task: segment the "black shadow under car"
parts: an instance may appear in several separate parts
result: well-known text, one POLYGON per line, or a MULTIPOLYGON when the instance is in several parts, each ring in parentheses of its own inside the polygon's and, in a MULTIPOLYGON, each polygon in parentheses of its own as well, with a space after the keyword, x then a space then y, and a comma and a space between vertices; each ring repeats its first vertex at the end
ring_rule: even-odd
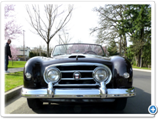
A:
POLYGON ((80 101, 84 103, 93 102, 102 102, 100 103, 108 102, 112 102, 113 108, 115 109, 122 110, 125 108, 128 97, 132 97, 136 95, 135 89, 132 85, 133 81, 133 72, 132 67, 129 61, 125 58, 118 56, 106 57, 102 47, 99 45, 93 44, 89 44, 78 43, 74 44, 57 45, 52 53, 50 58, 46 57, 34 57, 28 60, 24 68, 24 86, 22 89, 22 96, 26 97, 28 104, 30 108, 35 109, 42 108, 43 102, 78 102, 80 101))

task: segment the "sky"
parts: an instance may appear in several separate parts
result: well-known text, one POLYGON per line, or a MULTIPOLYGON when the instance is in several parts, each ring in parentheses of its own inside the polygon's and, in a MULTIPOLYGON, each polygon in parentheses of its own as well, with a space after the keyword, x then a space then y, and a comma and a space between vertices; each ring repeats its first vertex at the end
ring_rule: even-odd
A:
MULTIPOLYGON (((108 4, 110 3, 105 1, 99 2, 93 1, 95 2, 51 2, 51 4, 57 4, 61 5, 61 4, 65 5, 72 4, 74 5, 74 9, 72 13, 72 16, 69 22, 66 26, 66 29, 68 29, 67 33, 71 39, 70 43, 75 43, 79 42, 84 43, 95 43, 96 39, 97 39, 96 34, 96 32, 92 34, 89 33, 91 32, 90 29, 91 29, 98 26, 99 18, 98 14, 94 10, 94 8, 99 8, 101 5, 102 7, 106 4, 108 4)), ((31 47, 29 48, 37 47, 41 46, 46 48, 46 43, 40 36, 36 34, 31 25, 28 23, 30 20, 26 11, 26 9, 25 5, 28 4, 30 5, 35 4, 37 5, 38 4, 42 6, 45 2, 38 2, 40 3, 34 2, 12 2, 15 6, 15 10, 16 22, 20 25, 22 26, 22 30, 24 30, 24 33, 18 37, 17 38, 16 40, 12 40, 11 46, 12 45, 16 47, 22 47, 23 45, 23 40, 25 40, 25 47, 31 47), (34 33, 32 32, 33 30, 34 32, 34 33)), ((53 38, 50 43, 50 47, 52 48, 59 43, 59 41, 58 43, 59 37, 57 33, 53 38)), ((127 46, 128 46, 132 43, 128 42, 127 41, 127 46)), ((43 16, 45 17, 44 13, 43 16)), ((9 2, 10 5, 11 2, 9 2)))
MULTIPOLYGON (((104 6, 105 2, 75 2, 74 5, 74 9, 72 13, 72 16, 70 21, 66 26, 69 37, 72 38, 71 43, 81 42, 84 43, 95 43, 96 38, 95 34, 90 35, 90 28, 93 28, 97 26, 98 24, 98 18, 97 13, 92 10, 96 7, 103 6, 104 6)), ((31 31, 33 31, 32 27, 28 22, 29 20, 28 15, 25 8, 25 3, 15 3, 17 2, 13 3, 17 6, 15 6, 16 20, 18 24, 21 24, 22 28, 25 32, 24 31, 24 36, 23 34, 15 40, 12 41, 12 45, 17 46, 23 46, 23 39, 25 39, 25 46, 30 47, 38 47, 39 45, 43 46, 43 44, 46 48, 46 44, 45 42, 41 37, 36 34, 31 31)), ((58 35, 57 35, 51 40, 50 45, 50 46, 54 46, 53 47, 58 44, 58 35)), ((65 2, 64 4, 69 4, 65 2)))

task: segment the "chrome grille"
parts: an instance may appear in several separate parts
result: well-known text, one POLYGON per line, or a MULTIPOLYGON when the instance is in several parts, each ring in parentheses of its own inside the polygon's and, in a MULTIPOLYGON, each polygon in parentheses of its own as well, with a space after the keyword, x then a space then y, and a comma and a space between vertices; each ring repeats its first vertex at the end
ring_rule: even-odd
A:
POLYGON ((82 65, 78 66, 74 65, 75 66, 71 65, 73 66, 57 66, 57 68, 61 71, 62 77, 60 81, 61 82, 57 82, 59 83, 55 85, 58 86, 78 86, 76 87, 81 86, 96 86, 96 82, 93 79, 93 75, 92 77, 93 70, 98 66, 86 66, 82 65), (75 80, 73 76, 74 72, 80 72, 81 76, 79 80, 75 80))
MULTIPOLYGON (((47 67, 46 67, 45 71, 46 70, 51 67, 58 68, 60 71, 62 75, 62 76, 59 82, 54 84, 54 87, 63 88, 63 87, 66 88, 71 88, 69 87, 77 88, 79 87, 82 88, 80 87, 87 88, 85 87, 90 88, 88 87, 96 88, 101 85, 100 84, 100 83, 94 81, 93 76, 92 77, 93 72, 96 67, 105 67, 105 65, 99 63, 95 63, 79 62, 76 62, 72 63, 66 63, 54 64, 47 67), (81 75, 80 79, 78 80, 74 79, 73 75, 74 71, 75 73, 76 71, 80 73, 81 75)), ((111 64, 109 64, 110 68, 111 70, 111 64)))
POLYGON ((87 71, 75 70, 73 71, 61 71, 62 75, 62 79, 60 80, 74 80, 73 75, 73 73, 78 71, 79 72, 81 73, 81 77, 80 80, 93 80, 92 75, 93 70, 89 71, 91 70, 87 71))

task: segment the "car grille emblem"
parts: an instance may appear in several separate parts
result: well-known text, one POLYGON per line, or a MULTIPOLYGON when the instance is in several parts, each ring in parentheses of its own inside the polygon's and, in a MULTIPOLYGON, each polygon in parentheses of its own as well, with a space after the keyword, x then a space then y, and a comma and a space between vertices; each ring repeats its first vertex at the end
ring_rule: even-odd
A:
POLYGON ((74 71, 73 77, 75 80, 79 80, 81 77, 81 76, 80 72, 76 71, 75 73, 74 71))

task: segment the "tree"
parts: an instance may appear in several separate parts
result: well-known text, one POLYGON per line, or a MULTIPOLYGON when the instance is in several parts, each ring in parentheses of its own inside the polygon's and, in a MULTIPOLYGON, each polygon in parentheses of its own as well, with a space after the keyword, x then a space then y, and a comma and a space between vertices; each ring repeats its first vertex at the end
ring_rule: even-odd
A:
MULTIPOLYGON (((124 15, 128 17, 128 19, 125 19, 124 22, 127 25, 126 30, 130 36, 130 40, 133 44, 131 48, 131 49, 135 56, 137 66, 142 67, 143 63, 143 54, 146 55, 142 52, 147 52, 144 50, 149 50, 148 55, 151 56, 151 50, 150 50, 145 46, 147 45, 150 49, 151 47, 151 6, 149 5, 127 5, 127 9, 128 10, 124 11, 124 15)), ((145 56, 144 58, 146 58, 145 56)))
POLYGON ((113 40, 114 41, 110 42, 108 49, 109 54, 110 56, 117 55, 118 55, 117 50, 117 46, 115 41, 113 40))
POLYGON ((151 61, 151 12, 151 6, 149 5, 120 5, 116 4, 118 5, 105 5, 105 7, 100 7, 98 10, 96 7, 95 11, 99 13, 99 26, 92 29, 91 28, 92 33, 96 31, 98 32, 97 38, 98 36, 97 42, 100 43, 107 43, 109 44, 112 40, 116 40, 115 41, 119 47, 119 54, 122 56, 128 57, 127 51, 128 53, 127 44, 127 38, 129 38, 132 43, 130 50, 135 58, 137 66, 141 67, 143 66, 143 62, 146 63, 148 62, 150 65, 149 61, 151 61), (145 57, 148 55, 150 57, 145 57))
MULTIPOLYGON (((46 49, 45 45, 39 45, 38 47, 34 47, 29 54, 29 58, 31 58, 37 56, 42 56, 47 57, 46 49)), ((51 47, 48 49, 51 51, 54 49, 51 47)), ((49 55, 51 55, 50 53, 49 55)))
POLYGON ((132 46, 128 47, 127 48, 127 52, 126 56, 128 60, 132 62, 133 65, 135 65, 134 53, 132 52, 131 47, 132 46))
POLYGON ((46 4, 48 5, 44 5, 44 14, 42 15, 40 11, 40 6, 32 5, 32 12, 27 4, 26 9, 30 19, 30 24, 39 36, 46 42, 47 46, 47 58, 49 55, 49 44, 53 37, 62 29, 67 25, 71 18, 72 13, 73 9, 73 6, 69 5, 68 7, 67 14, 65 10, 61 10, 62 5, 58 5, 46 4), (57 21, 57 18, 61 18, 59 19, 57 21))
POLYGON ((98 38, 96 42, 99 43, 103 44, 106 43, 108 44, 114 40, 118 44, 119 48, 119 55, 124 56, 126 55, 126 49, 127 45, 126 32, 124 30, 124 25, 122 25, 122 23, 125 18, 123 15, 123 13, 126 8, 126 6, 124 5, 106 5, 103 7, 95 8, 94 11, 96 11, 99 15, 99 26, 91 29, 91 33, 96 32, 98 32, 97 38, 98 38), (122 52, 122 49, 124 51, 122 52), (124 53, 125 54, 121 54, 123 53, 124 53))
POLYGON ((33 54, 35 53, 31 51, 30 53, 29 51, 29 58, 31 58, 38 55, 33 54))
POLYGON ((21 26, 18 25, 18 23, 16 23, 15 19, 15 15, 13 13, 15 10, 15 5, 10 4, 6 4, 4 10, 5 8, 5 14, 4 12, 5 18, 5 30, 4 28, 5 32, 5 40, 8 39, 13 39, 17 38, 17 35, 22 34, 22 31, 21 26))
POLYGON ((69 33, 65 33, 67 32, 63 29, 62 30, 62 35, 59 34, 59 44, 66 44, 70 43, 70 42, 72 38, 70 38, 69 33))
POLYGON ((10 46, 12 57, 13 60, 17 60, 17 55, 19 54, 19 50, 14 46, 10 46))

